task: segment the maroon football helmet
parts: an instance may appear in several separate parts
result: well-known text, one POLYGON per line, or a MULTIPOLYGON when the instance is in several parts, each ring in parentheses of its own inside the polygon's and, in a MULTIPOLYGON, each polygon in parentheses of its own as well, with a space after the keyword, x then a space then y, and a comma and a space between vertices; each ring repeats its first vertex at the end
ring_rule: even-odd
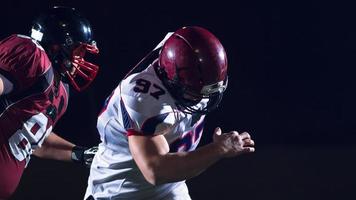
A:
POLYGON ((220 102, 223 94, 227 86, 227 62, 226 53, 221 43, 214 35, 204 28, 194 26, 192 27, 184 27, 176 31, 163 45, 159 58, 157 70, 163 82, 176 101, 177 105, 183 112, 204 114, 216 108, 220 102), (196 105, 204 99, 207 101, 207 105, 198 109, 196 105))

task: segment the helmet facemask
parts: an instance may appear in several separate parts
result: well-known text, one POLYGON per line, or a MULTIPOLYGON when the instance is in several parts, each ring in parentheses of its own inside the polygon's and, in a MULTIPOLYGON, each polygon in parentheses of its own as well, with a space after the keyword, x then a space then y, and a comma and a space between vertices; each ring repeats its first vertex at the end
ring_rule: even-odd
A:
POLYGON ((70 47, 66 45, 57 46, 59 45, 53 45, 48 53, 50 58, 54 65, 54 68, 57 69, 61 76, 63 81, 67 82, 72 85, 76 91, 81 91, 87 88, 95 78, 99 69, 99 66, 85 60, 86 53, 97 55, 99 51, 94 41, 90 44, 79 42, 79 43, 70 47))
POLYGON ((206 114, 216 109, 221 101, 223 96, 223 93, 226 89, 228 81, 226 77, 226 80, 212 85, 204 86, 200 93, 195 92, 187 87, 181 86, 180 93, 175 95, 176 103, 179 109, 184 112, 191 114, 195 113, 200 114, 206 114), (204 92, 204 88, 208 88, 210 89, 204 92))
POLYGON ((189 86, 184 85, 178 76, 175 76, 171 81, 167 76, 167 75, 163 68, 157 67, 157 71, 163 83, 175 100, 176 101, 176 105, 180 111, 189 114, 206 114, 216 109, 221 101, 223 96, 223 92, 226 90, 228 82, 228 77, 226 77, 224 81, 220 81, 220 82, 202 87, 201 91, 197 92, 189 86))
POLYGON ((71 67, 68 69, 66 65, 62 66, 66 69, 64 73, 66 75, 65 76, 70 83, 77 91, 81 91, 87 88, 90 84, 95 78, 97 74, 99 67, 96 65, 92 63, 85 60, 84 58, 87 52, 95 55, 99 53, 99 51, 95 44, 95 42, 91 43, 93 44, 80 43, 73 49, 70 59, 71 57, 71 67))

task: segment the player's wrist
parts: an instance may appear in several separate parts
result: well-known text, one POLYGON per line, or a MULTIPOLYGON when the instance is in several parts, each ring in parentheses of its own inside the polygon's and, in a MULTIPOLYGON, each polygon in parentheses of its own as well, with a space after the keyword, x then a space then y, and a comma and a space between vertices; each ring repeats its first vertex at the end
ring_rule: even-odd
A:
POLYGON ((219 159, 225 157, 225 156, 227 152, 225 148, 221 144, 217 142, 213 142, 212 144, 211 142, 211 147, 214 153, 219 159))
POLYGON ((74 146, 72 149, 71 156, 71 160, 76 163, 84 164, 84 151, 88 149, 86 147, 78 146, 74 146))
POLYGON ((72 150, 71 156, 71 160, 76 163, 78 163, 84 165, 89 168, 98 149, 98 147, 96 146, 90 148, 86 147, 78 146, 74 146, 72 150))

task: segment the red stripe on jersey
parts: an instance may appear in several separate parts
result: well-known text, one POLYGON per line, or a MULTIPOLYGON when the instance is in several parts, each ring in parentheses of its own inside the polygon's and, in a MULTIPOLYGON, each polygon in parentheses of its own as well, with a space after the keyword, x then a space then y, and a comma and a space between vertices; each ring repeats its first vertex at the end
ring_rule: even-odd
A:
POLYGON ((24 149, 25 149, 27 144, 28 144, 28 142, 24 137, 18 145, 19 148, 24 149))
POLYGON ((140 136, 145 135, 141 132, 137 131, 133 129, 128 129, 127 132, 127 136, 136 135, 136 136, 140 136))
POLYGON ((35 123, 31 129, 32 130, 30 130, 33 135, 37 135, 36 134, 40 128, 40 125, 37 123, 35 123))

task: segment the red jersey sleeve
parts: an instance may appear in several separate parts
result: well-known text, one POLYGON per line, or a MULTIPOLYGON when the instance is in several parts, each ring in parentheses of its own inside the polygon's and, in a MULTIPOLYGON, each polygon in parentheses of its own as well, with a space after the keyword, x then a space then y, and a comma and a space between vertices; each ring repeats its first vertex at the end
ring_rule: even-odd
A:
POLYGON ((35 41, 29 37, 21 35, 11 35, 11 36, 1 41, 0 42, 0 73, 11 81, 14 85, 14 91, 19 92, 24 90, 29 87, 35 82, 38 77, 47 71, 50 67, 51 63, 42 47, 35 41))

